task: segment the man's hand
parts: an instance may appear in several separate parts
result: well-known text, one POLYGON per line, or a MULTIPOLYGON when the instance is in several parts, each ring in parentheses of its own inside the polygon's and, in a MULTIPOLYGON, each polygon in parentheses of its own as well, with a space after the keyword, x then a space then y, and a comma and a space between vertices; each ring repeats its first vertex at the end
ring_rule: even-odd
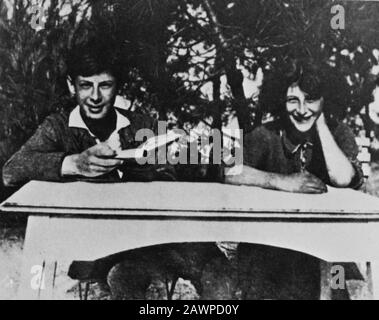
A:
POLYGON ((321 194, 327 192, 327 187, 320 179, 313 175, 308 172, 304 172, 302 173, 298 173, 289 175, 278 179, 277 184, 278 189, 284 191, 295 193, 316 194, 321 194))
POLYGON ((123 164, 123 160, 114 159, 116 152, 112 149, 105 143, 102 143, 90 148, 86 150, 80 154, 69 156, 64 159, 62 166, 62 176, 77 175, 92 178, 101 176, 110 172, 117 168, 119 166, 123 164))

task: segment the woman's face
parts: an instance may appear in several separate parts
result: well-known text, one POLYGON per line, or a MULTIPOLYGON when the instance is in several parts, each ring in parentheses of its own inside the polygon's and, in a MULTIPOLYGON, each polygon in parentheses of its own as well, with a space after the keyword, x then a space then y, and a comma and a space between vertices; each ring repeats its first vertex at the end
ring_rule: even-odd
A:
POLYGON ((293 84, 293 85, 289 87, 287 93, 286 108, 287 114, 291 122, 294 126, 299 132, 306 132, 310 130, 314 125, 322 112, 323 106, 323 99, 321 98, 317 100, 312 100, 307 93, 301 90, 301 89, 297 84, 293 84))

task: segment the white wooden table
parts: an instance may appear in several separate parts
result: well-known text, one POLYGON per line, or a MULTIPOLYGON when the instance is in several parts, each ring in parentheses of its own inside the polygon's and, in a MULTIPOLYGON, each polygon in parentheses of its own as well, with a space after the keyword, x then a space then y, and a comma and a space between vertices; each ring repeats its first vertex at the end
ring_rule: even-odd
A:
POLYGON ((75 260, 92 261, 126 250, 167 243, 228 241, 254 243, 290 249, 306 253, 327 261, 340 262, 371 262, 375 297, 379 298, 379 200, 356 191, 331 189, 325 195, 308 195, 292 194, 247 187, 232 186, 219 184, 159 182, 149 183, 97 184, 79 182, 66 184, 43 182, 30 182, 2 204, 0 210, 4 212, 25 213, 29 215, 24 248, 24 262, 19 297, 24 299, 49 299, 62 297, 57 293, 56 274, 62 267, 67 273, 67 263, 75 260), (36 289, 35 277, 39 265, 45 278, 36 289))

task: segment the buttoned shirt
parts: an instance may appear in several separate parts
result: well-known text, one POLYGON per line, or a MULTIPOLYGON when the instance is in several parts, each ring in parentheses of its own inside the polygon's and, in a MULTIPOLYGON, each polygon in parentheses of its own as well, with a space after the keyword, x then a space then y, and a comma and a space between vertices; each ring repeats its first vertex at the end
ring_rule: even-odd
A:
MULTIPOLYGON (((302 140, 290 135, 286 127, 282 121, 277 120, 260 127, 245 135, 244 140, 244 164, 250 166, 259 170, 273 173, 286 174, 298 173, 306 170, 319 178, 326 184, 330 184, 330 180, 320 139, 315 128, 302 140)), ((337 123, 329 127, 336 142, 339 147, 349 160, 355 169, 355 175, 351 183, 350 188, 359 188, 363 183, 363 175, 360 163, 357 159, 359 150, 353 133, 349 127, 341 123, 337 123)))

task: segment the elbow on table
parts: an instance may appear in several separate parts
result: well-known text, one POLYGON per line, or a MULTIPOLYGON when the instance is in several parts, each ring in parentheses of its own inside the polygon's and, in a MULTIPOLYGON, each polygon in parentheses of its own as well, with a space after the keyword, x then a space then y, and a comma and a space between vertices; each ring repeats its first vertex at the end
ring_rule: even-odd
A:
POLYGON ((351 185, 353 181, 354 177, 354 175, 350 176, 346 176, 336 177, 330 178, 332 186, 338 188, 349 188, 351 185))

